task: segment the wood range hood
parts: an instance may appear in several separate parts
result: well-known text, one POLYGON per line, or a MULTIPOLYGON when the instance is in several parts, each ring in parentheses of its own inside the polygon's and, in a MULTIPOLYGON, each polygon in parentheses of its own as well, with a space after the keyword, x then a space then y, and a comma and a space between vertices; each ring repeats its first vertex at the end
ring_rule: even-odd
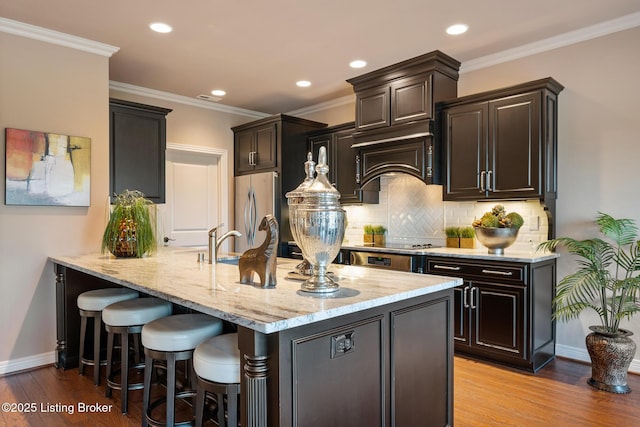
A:
POLYGON ((436 134, 438 129, 435 104, 443 100, 455 98, 457 94, 457 84, 460 62, 439 51, 434 51, 429 53, 347 80, 354 88, 356 96, 356 111, 355 130, 351 147, 359 151, 358 159, 360 172, 359 184, 363 187, 383 174, 393 172, 410 174, 430 185, 440 183, 440 173, 439 168, 441 153, 436 144, 436 134))

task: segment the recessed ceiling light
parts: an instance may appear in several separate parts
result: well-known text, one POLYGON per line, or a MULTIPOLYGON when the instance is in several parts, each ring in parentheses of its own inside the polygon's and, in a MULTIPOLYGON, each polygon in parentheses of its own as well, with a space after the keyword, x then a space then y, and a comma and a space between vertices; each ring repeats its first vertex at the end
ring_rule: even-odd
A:
POLYGON ((311 84, 311 82, 304 80, 303 80, 296 82, 296 84, 299 87, 309 87, 311 84))
POLYGON ((149 25, 149 26, 153 31, 161 33, 168 33, 172 31, 172 27, 167 24, 158 22, 157 22, 149 25))
POLYGON ((366 66, 367 64, 367 62, 363 60, 355 60, 349 63, 350 67, 355 68, 362 68, 366 66))
POLYGON ((211 94, 215 96, 221 96, 219 97, 226 95, 226 92, 223 90, 217 89, 218 90, 213 90, 212 89, 211 94))
POLYGON ((465 24, 456 24, 449 26, 446 30, 447 33, 451 35, 457 35, 465 33, 468 29, 468 26, 465 24))

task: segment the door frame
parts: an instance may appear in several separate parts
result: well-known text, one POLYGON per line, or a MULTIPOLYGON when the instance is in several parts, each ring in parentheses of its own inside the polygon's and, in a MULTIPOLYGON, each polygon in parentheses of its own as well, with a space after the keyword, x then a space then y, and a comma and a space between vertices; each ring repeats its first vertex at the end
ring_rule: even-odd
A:
MULTIPOLYGON (((228 229, 232 229, 233 225, 229 223, 229 188, 228 165, 228 150, 223 148, 196 146, 193 145, 179 144, 167 142, 166 147, 167 154, 171 152, 177 153, 182 152, 195 153, 207 156, 212 156, 217 158, 218 166, 218 175, 217 179, 218 185, 218 193, 220 198, 220 202, 217 206, 217 212, 220 223, 225 225, 228 229)), ((213 227, 219 224, 212 224, 213 227)))

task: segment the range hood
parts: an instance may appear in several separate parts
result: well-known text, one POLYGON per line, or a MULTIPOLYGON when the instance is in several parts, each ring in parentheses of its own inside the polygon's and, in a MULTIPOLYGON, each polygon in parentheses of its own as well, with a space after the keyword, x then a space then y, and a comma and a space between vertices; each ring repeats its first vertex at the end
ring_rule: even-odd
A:
POLYGON ((387 172, 398 172, 409 173, 428 183, 438 183, 439 179, 437 169, 440 151, 436 145, 438 128, 435 103, 457 97, 457 84, 460 62, 439 51, 434 51, 348 80, 353 85, 356 96, 356 128, 354 133, 352 148, 359 150, 361 165, 361 185, 365 185, 372 180, 387 172))

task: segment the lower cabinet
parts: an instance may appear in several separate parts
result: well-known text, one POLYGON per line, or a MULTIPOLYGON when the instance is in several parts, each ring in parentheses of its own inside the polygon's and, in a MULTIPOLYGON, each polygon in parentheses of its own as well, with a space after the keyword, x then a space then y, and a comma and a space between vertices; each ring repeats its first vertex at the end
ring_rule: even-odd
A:
POLYGON ((277 396, 278 413, 269 413, 269 425, 318 427, 385 426, 441 426, 453 425, 453 350, 451 333, 452 301, 451 289, 383 306, 283 332, 278 334, 278 354, 271 354, 270 361, 280 360, 280 382, 269 385, 273 396, 277 396))
POLYGON ((426 272, 430 274, 449 275, 463 278, 464 284, 454 290, 454 337, 456 353, 491 361, 534 372, 541 368, 555 357, 555 324, 552 318, 552 300, 555 294, 556 259, 535 263, 523 263, 428 257, 426 272))

